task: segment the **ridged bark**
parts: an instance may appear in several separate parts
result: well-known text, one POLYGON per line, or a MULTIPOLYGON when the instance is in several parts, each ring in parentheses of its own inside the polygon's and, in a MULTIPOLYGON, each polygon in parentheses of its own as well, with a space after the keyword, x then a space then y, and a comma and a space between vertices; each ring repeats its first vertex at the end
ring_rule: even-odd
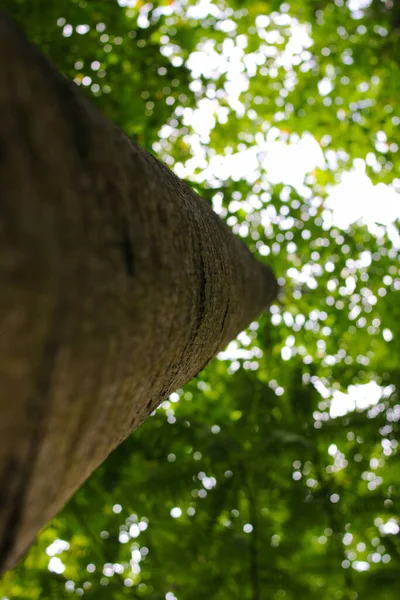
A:
POLYGON ((166 397, 198 373, 221 349, 275 298, 277 286, 271 270, 257 262, 239 239, 185 183, 108 121, 5 18, 0 16, 0 562, 3 570, 12 566, 33 540, 37 533, 99 464, 166 397))

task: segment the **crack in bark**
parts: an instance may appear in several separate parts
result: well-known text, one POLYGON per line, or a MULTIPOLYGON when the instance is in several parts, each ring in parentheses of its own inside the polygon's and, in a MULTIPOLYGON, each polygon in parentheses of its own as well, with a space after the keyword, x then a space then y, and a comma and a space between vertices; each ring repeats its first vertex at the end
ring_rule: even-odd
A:
POLYGON ((126 271, 129 277, 134 277, 135 271, 135 261, 133 245, 127 227, 123 225, 122 228, 122 235, 121 244, 122 254, 126 271))
POLYGON ((199 278, 198 285, 198 306, 196 318, 196 324, 194 333, 193 338, 197 336, 204 318, 206 309, 206 286, 207 282, 204 263, 203 255, 203 251, 202 244, 200 238, 198 239, 199 253, 199 270, 198 274, 199 278))

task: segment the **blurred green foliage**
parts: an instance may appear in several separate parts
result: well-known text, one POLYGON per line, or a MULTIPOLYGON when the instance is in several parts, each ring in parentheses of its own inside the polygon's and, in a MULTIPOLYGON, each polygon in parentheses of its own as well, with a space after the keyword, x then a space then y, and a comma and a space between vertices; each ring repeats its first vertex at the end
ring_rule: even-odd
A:
MULTIPOLYGON (((196 2, 191 0, 157 3, 105 0, 1 0, 0 4, 70 79, 74 80, 118 126, 189 180, 260 259, 272 265, 283 286, 282 298, 194 380, 162 403, 149 420, 114 452, 43 532, 24 560, 0 582, 0 598, 28 600, 86 596, 98 599, 136 598, 177 600, 310 600, 398 599, 400 592, 399 478, 400 286, 398 220, 390 224, 367 196, 364 207, 378 215, 369 225, 358 221, 341 226, 330 221, 329 194, 343 174, 361 165, 374 184, 377 204, 388 190, 399 192, 399 5, 393 0, 321 0, 196 2), (275 151, 264 140, 295 145, 306 132, 318 142, 323 159, 297 186, 272 177, 261 156, 275 151), (253 175, 219 174, 209 169, 213 160, 255 149, 253 175), (193 118, 214 101, 212 120, 197 127, 193 118)), ((354 204, 366 192, 354 183, 354 204)), ((288 173, 296 166, 288 161, 288 173)))

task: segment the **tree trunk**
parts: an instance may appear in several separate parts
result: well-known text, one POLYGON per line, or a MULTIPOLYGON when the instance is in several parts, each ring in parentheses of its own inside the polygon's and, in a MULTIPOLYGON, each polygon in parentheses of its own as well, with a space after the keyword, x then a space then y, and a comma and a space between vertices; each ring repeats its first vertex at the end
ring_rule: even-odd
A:
POLYGON ((14 565, 38 532, 100 463, 169 394, 191 379, 276 296, 277 286, 271 270, 257 262, 239 239, 183 181, 104 118, 15 28, 4 16, 0 16, 0 564, 3 570, 14 565))

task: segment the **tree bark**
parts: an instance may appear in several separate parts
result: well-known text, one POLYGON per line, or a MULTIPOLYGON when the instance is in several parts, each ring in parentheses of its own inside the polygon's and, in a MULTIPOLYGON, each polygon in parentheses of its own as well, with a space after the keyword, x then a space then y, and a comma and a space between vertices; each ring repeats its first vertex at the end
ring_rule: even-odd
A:
POLYGON ((278 287, 271 270, 256 261, 246 247, 212 211, 209 206, 167 168, 104 118, 73 84, 65 80, 4 16, 0 16, 0 563, 2 570, 12 567, 40 530, 107 455, 173 391, 192 378, 240 331, 274 299, 278 287))

